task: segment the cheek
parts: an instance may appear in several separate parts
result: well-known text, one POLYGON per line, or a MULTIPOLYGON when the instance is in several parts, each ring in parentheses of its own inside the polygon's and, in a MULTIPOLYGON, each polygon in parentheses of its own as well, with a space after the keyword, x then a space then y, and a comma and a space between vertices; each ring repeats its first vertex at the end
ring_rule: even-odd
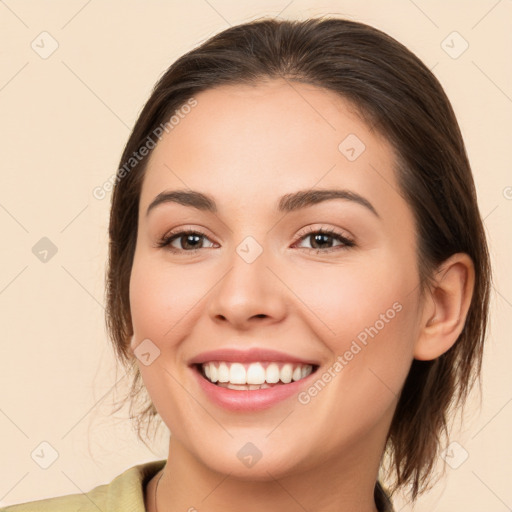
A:
POLYGON ((394 271, 397 267, 384 259, 380 263, 374 260, 366 265, 329 268, 321 271, 296 273, 290 282, 294 291, 307 307, 303 309, 310 326, 315 326, 315 334, 332 352, 333 361, 340 355, 343 359, 343 372, 351 381, 351 386, 357 381, 366 387, 372 378, 378 387, 387 387, 398 392, 406 376, 412 360, 413 349, 417 334, 417 305, 418 297, 414 272, 404 269, 415 267, 404 264, 403 271, 394 271))
POLYGON ((197 276, 191 266, 182 269, 178 269, 147 255, 141 250, 140 254, 136 253, 130 278, 130 304, 135 340, 134 348, 145 339, 149 339, 161 350, 159 355, 149 366, 138 362, 139 371, 152 402, 168 428, 184 437, 188 435, 183 430, 187 425, 186 418, 190 397, 180 383, 183 379, 183 371, 179 348, 180 342, 190 334, 195 320, 194 316, 200 303, 200 299, 204 297, 211 284, 197 276))
POLYGON ((381 316, 384 315, 384 321, 405 316, 397 311, 403 303, 415 299, 410 292, 414 289, 414 276, 389 270, 388 265, 369 260, 366 264, 332 266, 323 268, 310 266, 289 273, 286 279, 291 285, 296 295, 332 336, 355 336, 366 328, 378 322, 378 327, 381 327, 381 316))
POLYGON ((209 288, 203 274, 198 275, 192 266, 181 269, 160 263, 154 259, 136 255, 133 266, 130 281, 130 306, 134 331, 137 339, 150 338, 157 344, 164 340, 171 342, 185 335, 185 330, 194 309, 206 295, 209 288))

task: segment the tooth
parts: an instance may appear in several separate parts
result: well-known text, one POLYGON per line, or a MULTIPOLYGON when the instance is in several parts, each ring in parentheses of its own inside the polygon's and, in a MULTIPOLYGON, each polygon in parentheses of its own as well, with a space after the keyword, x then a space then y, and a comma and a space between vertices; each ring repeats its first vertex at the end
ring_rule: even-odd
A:
POLYGON ((229 372, 229 382, 233 384, 246 384, 246 371, 244 367, 241 363, 232 363, 229 372))
POLYGON ((228 366, 225 362, 221 362, 218 367, 218 372, 217 374, 219 383, 220 382, 226 382, 230 381, 230 371, 228 366))
POLYGON ((234 390, 253 390, 266 389, 271 387, 271 386, 265 383, 264 383, 260 385, 250 385, 252 384, 243 385, 227 383, 220 383, 218 387, 222 387, 234 390))
POLYGON ((234 384, 229 383, 225 386, 229 389, 238 390, 245 390, 249 389, 247 385, 244 385, 234 384))
POLYGON ((273 387, 266 383, 262 383, 261 385, 254 385, 255 386, 251 387, 252 385, 248 385, 250 386, 249 389, 267 389, 271 387, 273 387))
POLYGON ((215 383, 218 379, 217 374, 217 369, 214 363, 209 363, 210 371, 210 380, 215 383))
POLYGON ((262 365, 258 363, 251 363, 248 368, 246 377, 247 383, 252 384, 261 384, 265 382, 266 372, 262 365))
POLYGON ((286 363, 282 368, 280 374, 280 380, 284 383, 290 383, 292 379, 292 375, 293 369, 292 365, 290 363, 286 363))
POLYGON ((312 365, 306 365, 304 366, 303 366, 301 371, 302 375, 302 379, 303 378, 309 375, 312 371, 312 365))
POLYGON ((280 375, 279 368, 277 364, 275 363, 271 363, 267 366, 266 373, 266 379, 265 379, 267 383, 276 383, 279 381, 280 375))
MULTIPOLYGON (((281 382, 286 384, 292 381, 298 381, 312 373, 312 365, 295 365, 291 363, 284 364, 280 371, 278 363, 269 363, 266 369, 260 362, 253 363, 249 364, 246 371, 244 364, 238 363, 216 362, 208 362, 203 364, 203 371, 205 376, 213 383, 229 383, 237 385, 249 385, 275 384, 281 382)), ((244 389, 260 389, 260 388, 246 388, 244 389)))
POLYGON ((301 379, 302 377, 301 366, 297 366, 294 370, 293 372, 292 379, 293 381, 297 381, 301 379))

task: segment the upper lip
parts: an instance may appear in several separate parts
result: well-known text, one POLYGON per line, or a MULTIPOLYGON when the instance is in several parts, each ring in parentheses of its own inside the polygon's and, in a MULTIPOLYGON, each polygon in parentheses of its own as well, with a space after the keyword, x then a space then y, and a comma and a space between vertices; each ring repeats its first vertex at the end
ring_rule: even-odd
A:
POLYGON ((271 349, 259 348, 254 348, 247 350, 225 348, 203 352, 190 359, 189 365, 200 364, 212 361, 239 362, 243 363, 256 362, 288 362, 300 364, 310 364, 317 367, 318 362, 271 349))

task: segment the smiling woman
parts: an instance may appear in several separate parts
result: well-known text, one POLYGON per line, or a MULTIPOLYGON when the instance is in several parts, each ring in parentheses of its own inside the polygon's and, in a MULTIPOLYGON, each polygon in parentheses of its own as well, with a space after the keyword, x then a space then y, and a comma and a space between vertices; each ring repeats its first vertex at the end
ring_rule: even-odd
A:
MULTIPOLYGON (((194 511, 204 499, 208 511, 393 511, 390 498, 396 490, 408 487, 413 501, 428 487, 451 407, 462 405, 479 374, 486 328, 490 279, 489 256, 464 143, 448 99, 434 76, 410 51, 389 36, 367 25, 331 17, 298 21, 265 19, 229 28, 178 59, 160 79, 134 127, 122 157, 111 206, 107 323, 117 354, 133 376, 132 399, 146 389, 151 399, 137 415, 138 427, 158 414, 171 432, 168 460, 136 466, 91 493, 40 501, 38 510, 63 510, 67 506, 93 502, 110 510, 194 511), (160 131, 155 146, 128 172, 121 172, 125 163, 193 97, 194 104, 171 129, 160 131)), ((26 504, 8 510, 30 510, 26 504)))

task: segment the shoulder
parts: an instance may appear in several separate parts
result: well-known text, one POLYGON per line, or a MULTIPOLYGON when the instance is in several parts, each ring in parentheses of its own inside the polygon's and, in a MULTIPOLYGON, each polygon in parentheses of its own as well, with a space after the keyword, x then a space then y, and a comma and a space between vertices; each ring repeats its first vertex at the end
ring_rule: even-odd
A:
POLYGON ((109 483, 100 485, 87 492, 61 496, 12 505, 2 509, 1 512, 96 512, 100 510, 106 512, 144 512, 144 488, 147 481, 165 465, 166 460, 159 460, 133 466, 116 477, 109 483))

